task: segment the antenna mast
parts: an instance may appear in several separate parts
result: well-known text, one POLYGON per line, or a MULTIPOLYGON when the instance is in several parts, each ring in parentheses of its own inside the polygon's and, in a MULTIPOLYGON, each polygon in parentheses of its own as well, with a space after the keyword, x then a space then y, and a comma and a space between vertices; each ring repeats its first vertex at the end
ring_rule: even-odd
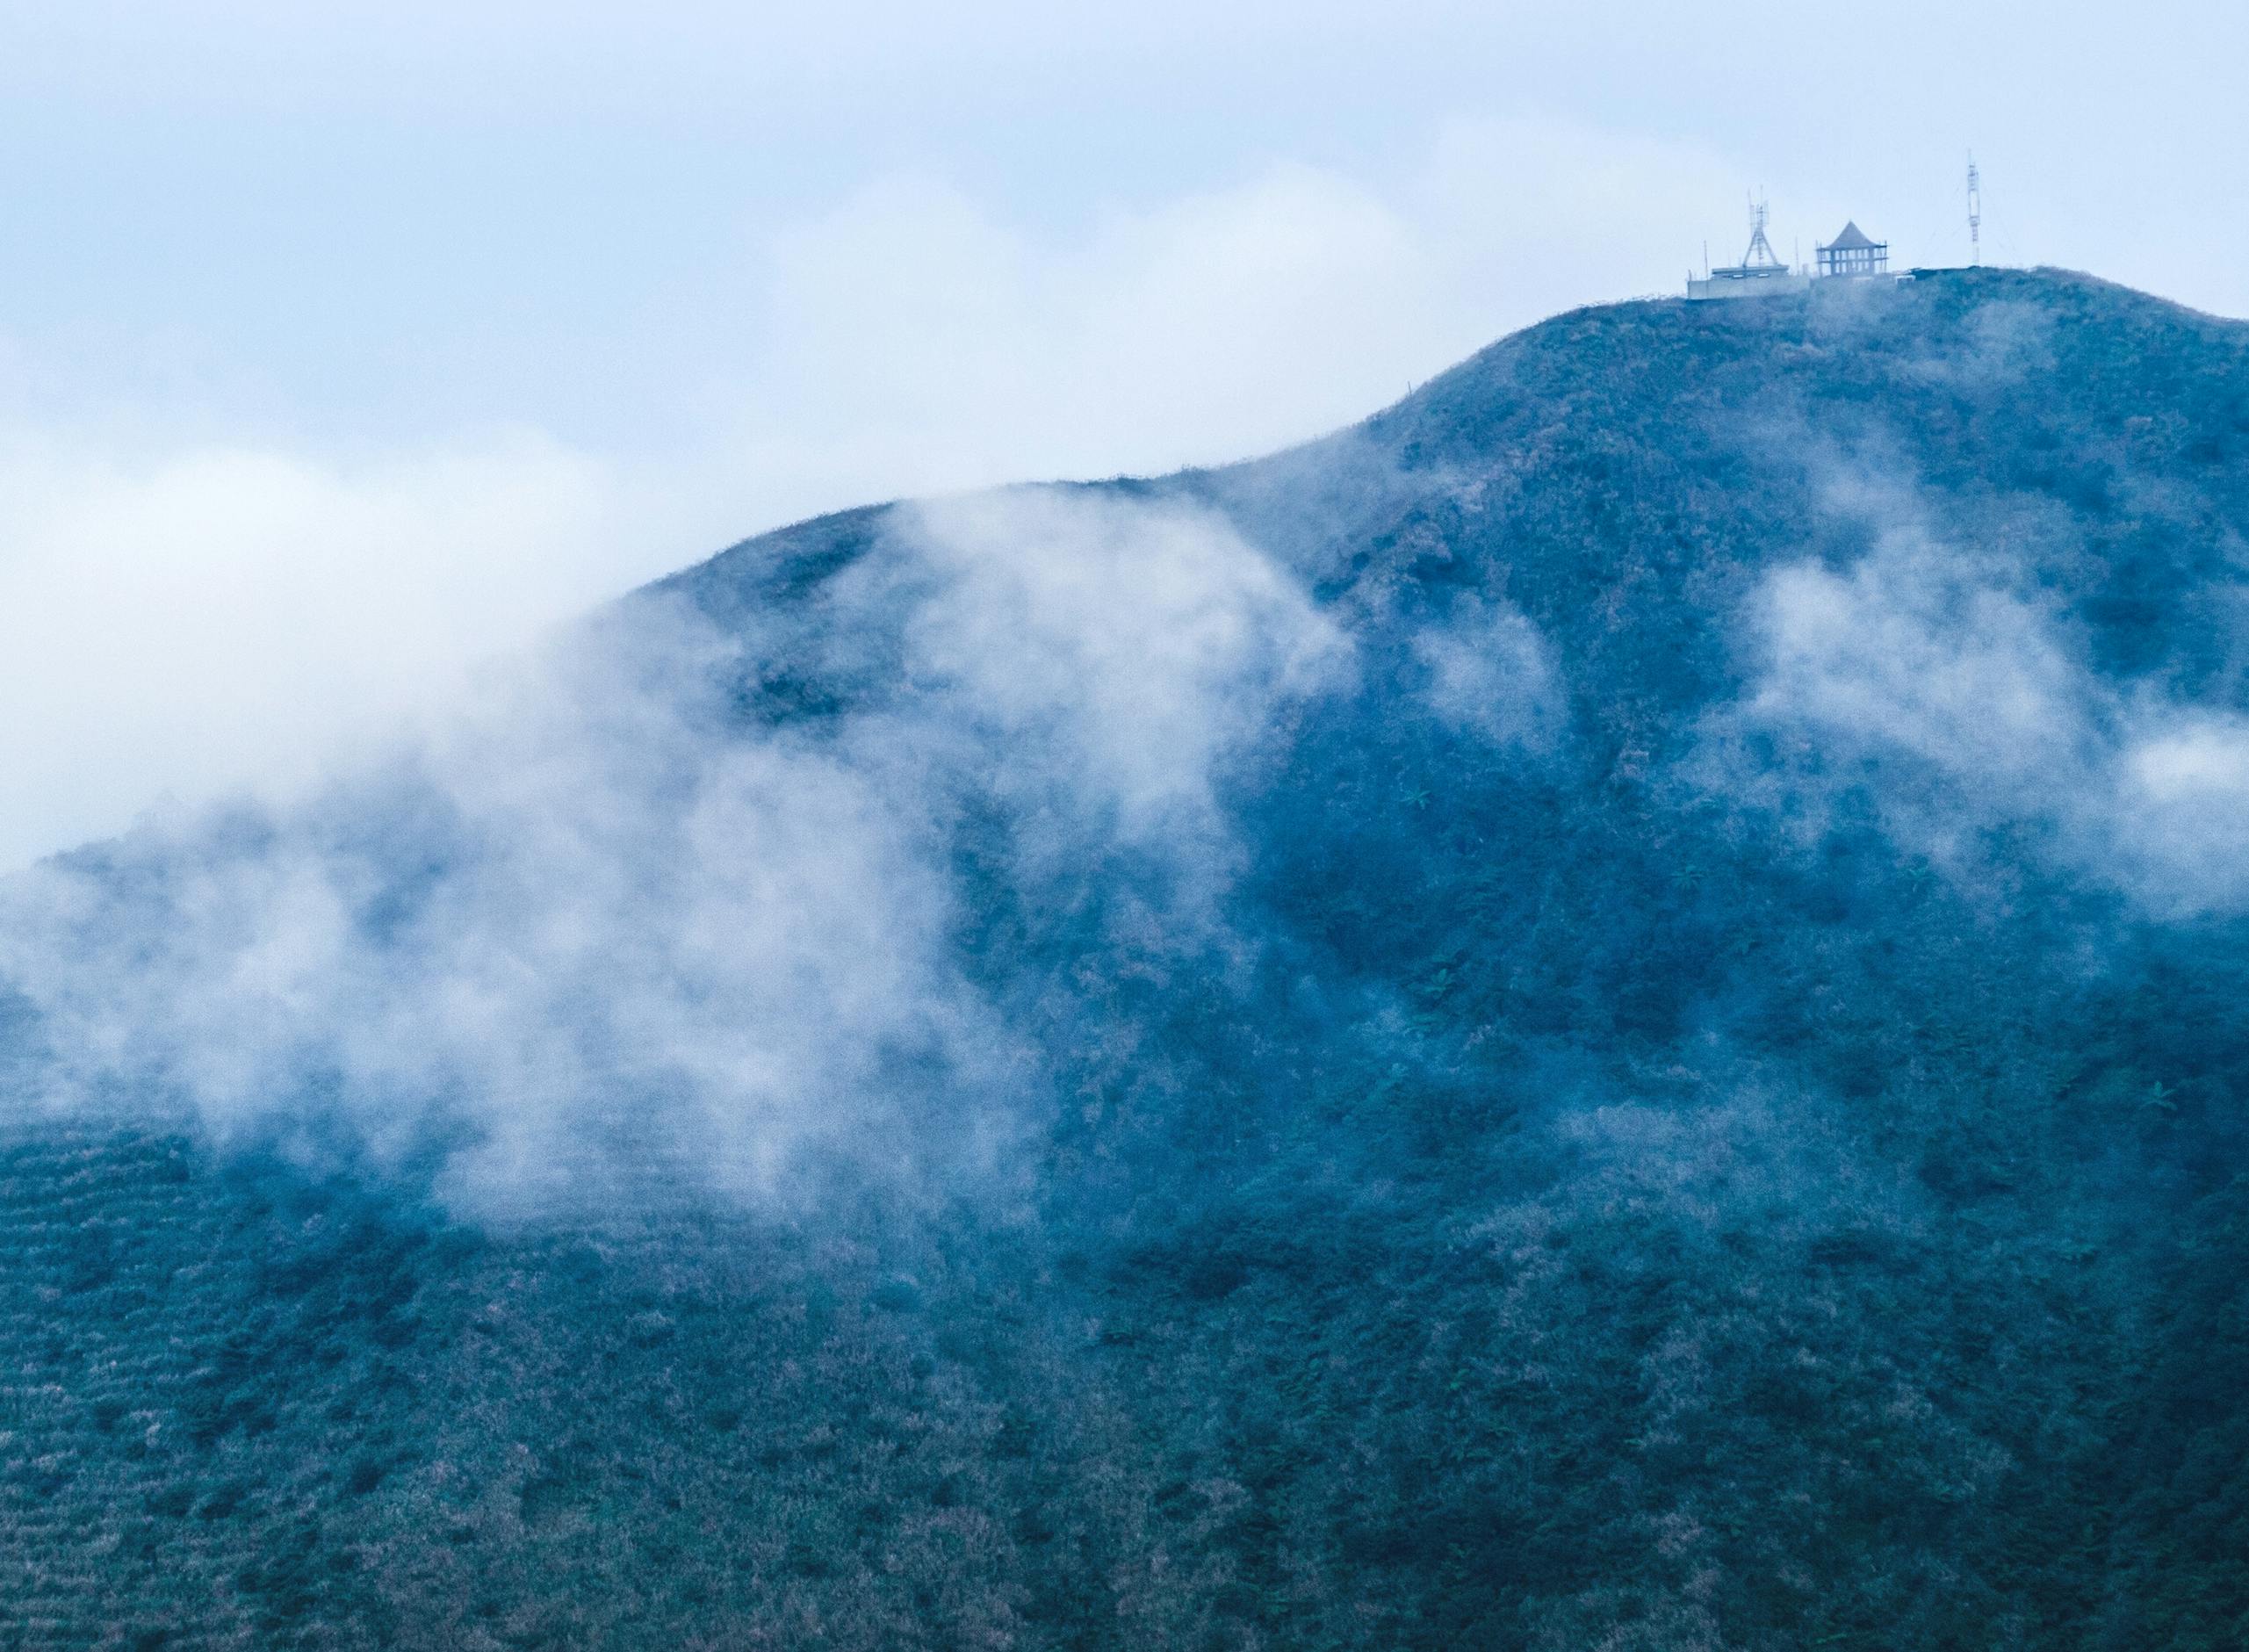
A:
POLYGON ((1967 172, 1968 220, 1971 234, 1972 266, 1980 266, 1980 225, 1981 213, 1979 173, 1971 151, 1967 172))
POLYGON ((1753 198, 1749 203, 1751 239, 1741 266, 1746 269, 1784 268, 1767 239, 1768 208, 1763 199, 1753 198))

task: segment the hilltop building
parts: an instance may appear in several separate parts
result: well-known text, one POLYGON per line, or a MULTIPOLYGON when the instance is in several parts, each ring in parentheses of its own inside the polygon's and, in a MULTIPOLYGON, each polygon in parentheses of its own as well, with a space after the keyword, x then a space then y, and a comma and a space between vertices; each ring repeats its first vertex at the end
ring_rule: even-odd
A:
POLYGON ((1864 234, 1854 221, 1849 221, 1834 242, 1816 248, 1818 273, 1821 278, 1867 277, 1888 273, 1888 243, 1875 242, 1864 234))
POLYGON ((1809 278, 1777 258, 1765 234, 1768 209, 1763 202, 1752 202, 1750 208, 1751 238, 1741 264, 1711 269, 1704 279, 1688 278, 1688 297, 1691 299, 1717 299, 1766 296, 1784 292, 1803 291, 1809 278))
POLYGON ((1889 243, 1872 240, 1850 220, 1833 242, 1818 246, 1814 271, 1791 267, 1777 257, 1766 235, 1767 207, 1761 202, 1751 204, 1751 239, 1740 264, 1710 269, 1703 278, 1687 278, 1687 297, 1692 300, 1743 299, 1805 292, 1819 280, 1888 277, 1889 243))

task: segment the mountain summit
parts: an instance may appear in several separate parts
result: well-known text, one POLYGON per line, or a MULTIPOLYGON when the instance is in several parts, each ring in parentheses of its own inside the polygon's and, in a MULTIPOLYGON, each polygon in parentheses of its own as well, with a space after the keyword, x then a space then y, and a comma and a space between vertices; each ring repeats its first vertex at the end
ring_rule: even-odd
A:
POLYGON ((1354 429, 1254 464, 857 510, 752 540, 586 621, 450 721, 303 798, 154 824, 0 884, 0 1625, 32 1646, 2218 1648, 2249 1641, 2249 330, 2072 274, 1968 270, 1724 306, 1648 301, 1573 313, 1505 340, 1354 429))

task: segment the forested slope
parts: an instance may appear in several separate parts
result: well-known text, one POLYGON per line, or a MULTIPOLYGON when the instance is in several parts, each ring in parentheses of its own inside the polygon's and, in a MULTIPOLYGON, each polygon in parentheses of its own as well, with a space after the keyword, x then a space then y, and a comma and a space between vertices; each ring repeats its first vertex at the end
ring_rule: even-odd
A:
POLYGON ((590 620, 453 729, 300 798, 157 824, 34 870, 0 895, 0 1640, 42 1646, 2226 1648, 2249 1638, 2249 329, 2066 273, 1977 271, 1736 306, 1640 303, 1575 313, 1504 341, 1352 431, 1248 465, 848 513, 753 540, 590 620))

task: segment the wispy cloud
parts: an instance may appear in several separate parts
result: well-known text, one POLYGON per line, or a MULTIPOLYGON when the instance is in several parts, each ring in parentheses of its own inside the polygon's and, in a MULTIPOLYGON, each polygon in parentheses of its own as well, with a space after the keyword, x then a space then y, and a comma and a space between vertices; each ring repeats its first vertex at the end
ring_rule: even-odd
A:
POLYGON ((117 846, 49 862, 0 887, 0 976, 37 1014, 49 1107, 179 1106, 215 1130, 337 1136, 387 1158, 436 1152, 449 1196, 489 1208, 599 1197, 638 1176, 664 1175, 750 1197, 803 1192, 808 1165, 837 1158, 902 1180, 977 1165, 1005 1136, 1038 1053, 1002 1016, 961 947, 960 822, 996 804, 1033 824, 1012 874, 1034 885, 1123 844, 1172 862, 1175 908, 1149 907, 1156 929, 1204 946, 1234 864, 1215 791, 1225 771, 1254 761, 1271 721, 1347 674, 1348 651, 1300 588, 1220 521, 1193 511, 1029 490, 898 513, 876 553, 825 594, 809 658, 857 670, 863 703, 827 722, 774 725, 738 708, 734 688, 771 666, 760 630, 724 636, 673 601, 642 600, 506 674, 382 761, 352 767, 290 801, 152 820, 117 846))
MULTIPOLYGON (((1207 824, 1216 806, 1210 789, 1219 767, 1255 754, 1282 707, 1335 684, 1349 667, 1349 643, 1286 572, 1215 515, 1179 505, 1132 503, 1096 493, 1027 487, 904 509, 892 536, 905 559, 869 565, 863 574, 928 582, 906 628, 909 668, 920 683, 993 730, 1008 773, 1063 779, 1085 804, 1113 815, 1117 829, 1136 840, 1207 824)), ((857 581, 845 581, 844 599, 859 595, 857 581)))
POLYGON ((457 1197, 534 1200, 560 1186, 579 1197, 638 1158, 724 1187, 765 1188, 784 1158, 824 1139, 879 1155, 884 1107, 912 1097, 925 1117, 964 1085, 992 1085, 1005 1042, 947 958, 949 898, 925 819, 847 753, 785 739, 724 740, 703 682, 717 645, 673 616, 642 614, 590 657, 557 658, 382 767, 285 808, 143 829, 112 853, 47 864, 8 887, 5 971, 45 1015, 55 1105, 83 1107, 107 1082, 184 1101, 216 1129, 345 1130, 387 1158, 462 1136, 447 1179, 457 1197))
POLYGON ((1568 707, 1552 646, 1526 616, 1505 603, 1468 602, 1440 625, 1427 626, 1413 634, 1413 649, 1425 675, 1421 692, 1431 708, 1445 722, 1500 745, 1519 746, 1533 752, 1549 750, 1563 732, 1568 707))
POLYGON ((1759 587, 1750 617, 1757 668, 1749 694, 1712 722, 1720 744, 1762 735, 1765 756, 1739 748, 1711 772, 1711 781, 1798 814, 1809 831, 1823 830, 1834 804, 1848 793, 1867 797, 1907 849, 1966 870, 1979 861, 1979 835, 2004 826, 2038 826, 2060 865, 2125 891, 2152 913, 2175 917, 2249 908, 2249 726, 2220 708, 2178 699, 2160 683, 2112 680, 2087 661, 2086 641, 2016 559, 1952 545, 1903 497, 1892 494, 1874 549, 1842 571, 1808 561, 1776 568, 1759 587))

